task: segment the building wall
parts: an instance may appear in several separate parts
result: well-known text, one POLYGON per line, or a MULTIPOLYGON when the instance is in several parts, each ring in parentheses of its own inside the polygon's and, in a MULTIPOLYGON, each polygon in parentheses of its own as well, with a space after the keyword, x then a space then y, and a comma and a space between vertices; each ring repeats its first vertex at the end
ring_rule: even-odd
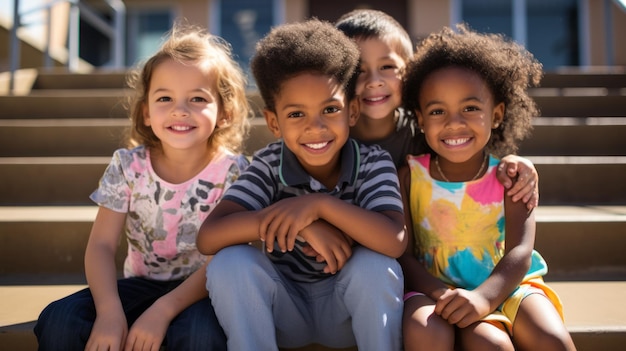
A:
POLYGON ((438 31, 444 26, 449 26, 451 21, 451 1, 449 0, 432 1, 428 0, 409 0, 408 12, 410 13, 410 19, 407 30, 412 37, 418 39, 422 38, 433 32, 438 31))
MULTIPOLYGON (((454 0, 303 0, 275 0, 278 2, 282 1, 281 21, 290 22, 302 20, 311 16, 315 16, 332 21, 336 20, 340 15, 356 7, 368 7, 380 9, 393 15, 407 30, 415 42, 432 32, 450 24, 452 16, 451 6, 454 0)), ((626 41, 623 33, 626 33, 626 12, 611 1, 601 0, 581 0, 587 10, 582 14, 588 24, 588 32, 580 36, 588 39, 588 47, 582 56, 587 58, 583 61, 592 66, 605 66, 609 64, 626 67, 626 41), (611 35, 607 35, 605 5, 610 7, 611 35)), ((211 13, 215 8, 216 0, 124 0, 128 12, 157 8, 168 9, 175 18, 185 18, 188 22, 212 29, 218 27, 211 21, 216 17, 211 13)), ((66 5, 65 8, 57 9, 53 21, 52 46, 64 46, 67 29, 67 18, 63 12, 68 10, 66 5)), ((8 54, 4 53, 0 58, 0 62, 6 62, 8 54)), ((8 39, 3 39, 4 43, 0 42, 4 47, 8 47, 8 39)), ((23 56, 22 62, 28 62, 23 56)), ((41 57, 34 61, 41 62, 41 57)))
MULTIPOLYGON (((432 32, 440 30, 444 26, 450 25, 452 0, 407 0, 403 1, 379 0, 283 0, 283 17, 286 22, 298 21, 313 16, 332 21, 336 20, 341 14, 358 7, 368 7, 382 10, 394 16, 407 30, 415 42, 432 32)), ((605 24, 605 0, 586 0, 589 11, 586 15, 589 25, 589 50, 587 54, 589 58, 589 64, 595 66, 602 66, 611 61, 615 65, 626 65, 626 43, 622 33, 626 33, 626 12, 611 2, 612 40, 612 46, 613 56, 610 61, 607 56, 607 38, 605 24)), ((211 18, 212 0, 182 0, 176 1, 156 0, 124 0, 128 8, 154 6, 170 6, 177 17, 185 18, 189 22, 205 26, 211 29, 211 18)))

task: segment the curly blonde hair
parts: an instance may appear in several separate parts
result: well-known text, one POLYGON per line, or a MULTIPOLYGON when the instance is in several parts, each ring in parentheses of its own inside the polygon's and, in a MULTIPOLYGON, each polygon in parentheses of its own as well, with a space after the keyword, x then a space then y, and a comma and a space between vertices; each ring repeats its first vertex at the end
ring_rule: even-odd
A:
POLYGON ((214 147, 220 146, 235 152, 241 152, 249 130, 249 120, 252 115, 246 93, 246 79, 240 67, 232 57, 232 53, 230 45, 222 39, 197 26, 176 23, 166 36, 164 41, 158 51, 141 66, 131 71, 127 78, 127 85, 135 91, 129 98, 128 105, 131 122, 130 134, 128 138, 128 147, 143 145, 149 148, 161 148, 161 142, 149 126, 144 125, 143 114, 143 109, 147 99, 153 72, 158 65, 167 60, 173 60, 186 63, 198 63, 205 67, 207 72, 215 75, 218 95, 223 112, 228 119, 227 125, 215 129, 208 141, 214 147))
POLYGON ((488 151, 500 157, 517 151, 519 142, 530 135, 532 128, 532 119, 539 115, 539 110, 534 100, 528 94, 529 87, 538 85, 543 73, 541 64, 533 55, 520 45, 499 34, 488 34, 472 31, 465 25, 457 25, 457 33, 448 27, 427 37, 419 44, 411 61, 407 66, 403 81, 403 102, 409 111, 420 111, 418 97, 424 80, 432 73, 440 69, 452 66, 465 68, 476 72, 487 84, 495 99, 495 104, 505 102, 505 112, 503 122, 492 131, 491 138, 487 146, 488 151))

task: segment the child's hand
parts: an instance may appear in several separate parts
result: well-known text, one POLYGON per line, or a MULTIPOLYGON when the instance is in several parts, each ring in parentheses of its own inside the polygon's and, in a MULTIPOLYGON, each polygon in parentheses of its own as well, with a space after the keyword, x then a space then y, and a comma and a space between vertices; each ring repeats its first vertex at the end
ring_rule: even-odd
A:
POLYGON ((342 269, 352 253, 351 248, 354 242, 351 238, 346 235, 333 226, 323 221, 316 221, 301 232, 302 237, 307 241, 308 245, 303 248, 303 253, 309 256, 316 257, 316 262, 326 262, 327 264, 323 272, 333 274, 342 269))
POLYGON ((435 305, 435 313, 439 315, 451 324, 454 324, 461 328, 464 328, 478 321, 491 312, 489 301, 478 292, 458 288, 456 289, 450 289, 440 296, 435 305))
POLYGON ((145 350, 158 351, 160 348, 171 320, 163 317, 163 313, 159 312, 157 308, 153 305, 144 312, 133 324, 130 329, 128 336, 126 340, 125 351, 136 350, 145 350))
POLYGON ((521 200, 527 205, 527 209, 531 210, 537 206, 539 198, 538 179, 538 174, 536 169, 530 160, 514 155, 508 155, 503 158, 498 166, 497 173, 497 178, 507 190, 507 196, 511 196, 514 202, 521 200))
POLYGON ((264 209, 259 212, 260 221, 259 230, 259 238, 266 243, 266 248, 268 252, 272 252, 275 240, 283 253, 284 252, 293 250, 296 238, 302 230, 318 219, 317 213, 315 210, 316 201, 313 200, 321 195, 318 194, 311 194, 284 199, 279 201, 264 209))
POLYGON ((85 347, 85 351, 98 350, 103 350, 118 351, 123 350, 122 345, 124 344, 128 331, 126 318, 123 312, 117 313, 115 311, 111 311, 111 313, 102 314, 98 314, 95 321, 89 338, 85 347))

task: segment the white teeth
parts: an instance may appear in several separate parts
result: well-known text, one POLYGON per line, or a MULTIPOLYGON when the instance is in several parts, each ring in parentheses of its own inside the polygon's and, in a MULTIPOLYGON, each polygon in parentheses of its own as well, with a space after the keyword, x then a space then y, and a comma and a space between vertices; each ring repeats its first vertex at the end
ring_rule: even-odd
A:
POLYGON ((191 129, 191 127, 189 126, 174 125, 170 127, 170 128, 176 131, 186 131, 191 129))
POLYGON ((454 146, 463 144, 470 140, 468 139, 470 138, 463 138, 459 139, 445 139, 444 142, 445 143, 448 145, 454 146))
POLYGON ((378 97, 374 98, 367 98, 366 100, 371 102, 375 102, 380 101, 384 99, 384 97, 378 97))
POLYGON ((327 142, 323 142, 325 143, 306 144, 305 145, 310 148, 315 149, 320 149, 324 147, 329 143, 327 142))

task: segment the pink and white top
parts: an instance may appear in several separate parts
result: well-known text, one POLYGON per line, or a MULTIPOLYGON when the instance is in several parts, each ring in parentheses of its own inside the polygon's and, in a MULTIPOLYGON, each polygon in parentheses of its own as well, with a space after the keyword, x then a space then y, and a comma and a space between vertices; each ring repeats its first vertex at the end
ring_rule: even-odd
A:
POLYGON ((202 266, 207 258, 196 249, 196 239, 199 228, 203 221, 218 202, 227 188, 231 185, 248 163, 244 155, 236 155, 224 150, 219 151, 210 163, 194 177, 183 183, 173 184, 163 180, 154 171, 151 163, 149 150, 142 146, 131 149, 120 149, 116 150, 100 181, 99 188, 89 196, 97 204, 114 211, 127 214, 124 231, 128 244, 128 251, 124 266, 124 277, 142 277, 150 279, 164 281, 184 279, 202 266))

